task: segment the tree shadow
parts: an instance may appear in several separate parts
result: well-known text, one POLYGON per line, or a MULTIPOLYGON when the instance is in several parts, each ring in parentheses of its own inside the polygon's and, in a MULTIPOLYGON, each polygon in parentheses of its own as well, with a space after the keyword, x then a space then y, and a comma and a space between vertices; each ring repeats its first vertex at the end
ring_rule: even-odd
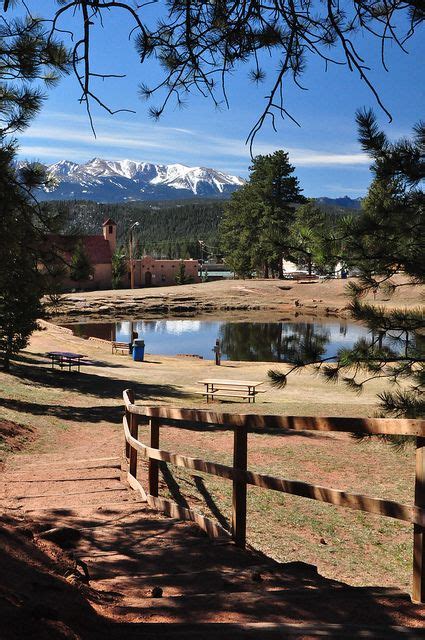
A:
MULTIPOLYGON (((323 625, 338 625, 323 635, 330 638, 362 638, 369 627, 374 630, 366 637, 386 639, 402 637, 391 625, 420 623, 424 612, 411 603, 407 595, 400 592, 388 598, 385 588, 355 587, 321 576, 314 565, 300 562, 279 563, 262 553, 252 550, 242 551, 229 542, 212 542, 194 525, 164 518, 142 505, 136 507, 126 513, 114 508, 104 509, 95 516, 80 516, 72 510, 58 509, 37 516, 39 530, 49 529, 62 524, 76 528, 83 535, 73 554, 88 563, 91 582, 90 590, 75 590, 53 575, 43 576, 22 557, 13 569, 13 575, 25 576, 30 585, 37 584, 37 594, 33 602, 44 615, 43 620, 26 615, 26 609, 21 610, 21 623, 19 629, 32 621, 37 638, 50 637, 37 634, 40 623, 47 624, 52 619, 63 620, 70 629, 87 639, 108 638, 115 640, 143 638, 148 640, 174 638, 195 640, 207 633, 206 637, 258 638, 311 637, 302 627, 297 630, 294 624, 304 623, 317 631, 323 625), (131 614, 140 619, 141 614, 152 623, 130 623, 109 619, 131 614), (269 628, 242 627, 227 620, 271 623, 269 628), (55 615, 42 601, 53 592, 56 598, 55 615), (162 588, 163 598, 151 598, 151 590, 156 587, 162 588), (127 607, 125 598, 128 593, 134 605, 127 607), (95 588, 98 580, 103 584, 100 591, 95 588), (96 604, 96 613, 88 603, 96 604)), ((16 613, 12 604, 3 620, 16 622, 16 613)), ((415 628, 407 637, 425 638, 424 631, 415 628)), ((3 637, 8 640, 17 637, 6 633, 3 637)), ((10 588, 9 571, 7 579, 10 588)))
MULTIPOLYGON (((44 354, 25 351, 14 356, 13 361, 13 365, 14 367, 20 364, 37 365, 41 368, 43 365, 47 369, 51 369, 51 361, 49 357, 44 354)), ((100 358, 87 356, 86 360, 81 361, 80 365, 82 369, 87 366, 96 367, 105 367, 113 369, 116 368, 121 369, 130 368, 125 360, 118 362, 114 362, 106 361, 100 358)), ((145 358, 140 364, 140 366, 152 364, 162 364, 161 362, 152 360, 145 358)), ((59 371, 61 370, 56 364, 54 371, 59 371)))
POLYGON ((62 405, 43 404, 15 399, 6 399, 2 398, 0 401, 0 406, 21 413, 25 413, 34 415, 49 416, 64 420, 69 420, 77 422, 96 423, 105 421, 115 424, 122 423, 122 405, 107 405, 85 407, 62 405))
POLYGON ((215 518, 224 529, 230 531, 230 524, 229 522, 222 513, 205 485, 203 478, 199 476, 191 474, 193 479, 196 487, 204 499, 206 504, 215 518))
POLYGON ((180 487, 178 483, 175 479, 166 462, 160 461, 159 464, 159 468, 163 477, 165 483, 174 501, 180 505, 186 508, 190 508, 188 503, 186 499, 180 491, 180 487))
POLYGON ((123 390, 130 387, 134 390, 138 397, 144 399, 155 399, 163 397, 180 398, 186 396, 185 392, 172 385, 151 384, 107 376, 99 376, 94 373, 82 372, 53 370, 45 368, 31 368, 25 365, 19 365, 14 368, 13 375, 23 381, 27 381, 40 387, 46 387, 72 391, 101 398, 121 397, 123 390))

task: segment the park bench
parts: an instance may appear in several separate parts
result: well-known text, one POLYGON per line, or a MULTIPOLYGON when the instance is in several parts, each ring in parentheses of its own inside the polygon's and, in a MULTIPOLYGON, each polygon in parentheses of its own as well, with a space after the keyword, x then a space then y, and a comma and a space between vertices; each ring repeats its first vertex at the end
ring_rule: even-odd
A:
POLYGON ((119 352, 126 355, 130 353, 130 343, 127 342, 113 341, 111 343, 112 350, 112 354, 115 354, 119 352))
POLYGON ((248 401, 248 403, 255 402, 256 394, 263 392, 257 390, 257 387, 263 384, 263 381, 258 381, 215 379, 207 379, 197 382, 204 385, 204 391, 200 392, 204 397, 205 395, 208 404, 210 399, 214 399, 220 397, 231 397, 243 399, 248 401))

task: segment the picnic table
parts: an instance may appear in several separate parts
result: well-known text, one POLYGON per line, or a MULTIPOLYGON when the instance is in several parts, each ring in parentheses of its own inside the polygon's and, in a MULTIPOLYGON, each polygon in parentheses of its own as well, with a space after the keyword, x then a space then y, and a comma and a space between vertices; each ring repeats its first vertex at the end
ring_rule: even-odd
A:
POLYGON ((198 381, 199 384, 203 384, 205 389, 202 393, 206 398, 207 402, 216 397, 237 397, 247 399, 249 404, 251 400, 254 404, 256 395, 262 392, 257 390, 257 387, 263 384, 263 381, 244 380, 224 379, 210 378, 198 381))
POLYGON ((80 366, 83 359, 87 357, 86 355, 69 352, 52 351, 46 354, 51 360, 51 367, 53 371, 56 364, 62 369, 68 367, 68 370, 71 371, 73 367, 77 367, 80 373, 80 366))

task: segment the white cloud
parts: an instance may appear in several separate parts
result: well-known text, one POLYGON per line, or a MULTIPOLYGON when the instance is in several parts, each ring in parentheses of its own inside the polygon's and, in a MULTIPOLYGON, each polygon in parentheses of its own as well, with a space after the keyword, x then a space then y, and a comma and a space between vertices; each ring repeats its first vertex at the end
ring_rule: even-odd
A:
POLYGON ((346 195, 351 195, 356 197, 359 196, 364 196, 365 192, 368 188, 363 186, 357 187, 344 186, 340 184, 326 184, 322 186, 328 194, 346 195))
POLYGON ((73 147, 70 150, 63 147, 26 144, 21 144, 19 147, 19 155, 29 160, 38 159, 45 159, 48 161, 52 160, 69 159, 77 162, 80 160, 88 160, 87 153, 87 149, 83 148, 73 147))
POLYGON ((371 160, 366 154, 356 153, 351 154, 329 153, 322 153, 308 149, 293 149, 289 148, 288 150, 290 155, 291 162, 298 166, 307 166, 311 167, 328 166, 337 166, 342 165, 346 166, 361 165, 371 165, 371 160))
MULTIPOLYGON (((38 157, 53 161, 65 158, 76 161, 85 161, 94 156, 99 155, 109 159, 133 158, 138 160, 167 163, 180 162, 191 165, 213 166, 222 170, 245 174, 251 162, 249 148, 242 139, 204 134, 206 132, 173 127, 167 127, 152 123, 142 123, 109 118, 98 118, 95 123, 97 130, 97 138, 94 137, 88 125, 87 116, 52 112, 44 115, 38 122, 23 134, 20 154, 29 157, 38 157)), ((347 153, 329 150, 325 151, 307 148, 286 146, 291 162, 297 167, 360 167, 370 165, 370 160, 367 155, 347 149, 347 153)), ((253 154, 264 154, 273 153, 279 146, 278 139, 269 141, 262 141, 254 144, 253 154)))

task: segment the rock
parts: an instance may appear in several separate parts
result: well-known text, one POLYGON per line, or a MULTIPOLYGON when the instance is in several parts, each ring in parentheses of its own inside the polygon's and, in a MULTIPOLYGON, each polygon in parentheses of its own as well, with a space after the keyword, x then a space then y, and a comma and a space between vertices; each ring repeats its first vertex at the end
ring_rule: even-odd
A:
POLYGON ((40 533, 37 538, 48 540, 53 542, 62 548, 68 548, 74 546, 80 540, 82 536, 81 532, 76 529, 69 527, 56 527, 40 533))
POLYGON ((320 538, 320 544, 322 545, 326 545, 328 544, 324 538, 322 538, 324 537, 320 538))
POLYGON ((163 594, 163 590, 161 587, 157 586, 154 586, 156 587, 152 588, 151 593, 152 598, 161 598, 163 594))

